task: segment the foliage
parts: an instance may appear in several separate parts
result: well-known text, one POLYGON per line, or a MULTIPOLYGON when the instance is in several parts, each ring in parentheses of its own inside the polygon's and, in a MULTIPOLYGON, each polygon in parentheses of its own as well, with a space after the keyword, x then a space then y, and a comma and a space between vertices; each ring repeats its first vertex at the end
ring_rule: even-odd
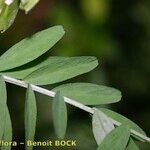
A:
POLYGON ((145 134, 146 135, 144 131, 137 125, 132 121, 125 117, 113 111, 106 108, 100 108, 101 111, 105 113, 110 117, 118 121, 119 122, 121 122, 125 125, 127 125, 131 128, 135 130, 136 130, 142 134, 145 134))
MULTIPOLYGON (((12 128, 10 116, 8 108, 6 103, 7 99, 6 90, 6 85, 4 80, 0 75, 0 140, 2 141, 6 141, 11 142, 12 140, 12 128)), ((2 145, 1 150, 10 150, 11 148, 12 147, 8 145, 7 147, 3 146, 2 145)))
POLYGON ((71 84, 66 84, 59 86, 52 90, 57 91, 59 91, 64 95, 68 97, 76 100, 86 105, 93 105, 108 104, 117 102, 121 100, 121 93, 120 91, 113 88, 100 85, 98 85, 90 83, 69 83, 71 84))
MULTIPOLYGON (((5 125, 5 129, 3 131, 3 136, 2 140, 4 141, 11 142, 13 137, 12 132, 12 125, 10 116, 9 111, 7 106, 5 107, 6 109, 5 120, 4 118, 5 122, 4 121, 5 125)), ((1 146, 1 150, 11 150, 11 146, 9 144, 6 148, 6 146, 1 146)))
MULTIPOLYGON (((35 59, 39 57, 43 54, 49 49, 64 35, 64 29, 60 26, 55 26, 40 32, 32 36, 23 40, 11 48, 5 53, 0 57, 0 68, 1 72, 0 85, 0 94, 1 98, 0 103, 1 110, 0 117, 0 123, 3 122, 2 128, 0 131, 2 139, 11 139, 11 125, 6 103, 6 88, 4 80, 2 75, 7 75, 13 73, 13 77, 18 79, 22 79, 25 83, 29 84, 27 91, 25 105, 25 132, 26 140, 30 139, 34 140, 37 116, 36 115, 37 112, 36 99, 34 95, 32 82, 39 85, 52 84, 58 82, 64 81, 78 75, 88 72, 96 67, 98 62, 96 58, 91 56, 78 57, 66 58, 58 57, 54 57, 38 63, 33 63, 35 59), (31 62, 33 66, 27 65, 31 62), (5 113, 7 117, 5 121, 5 113)), ((91 105, 110 104, 121 100, 121 93, 120 91, 110 87, 100 85, 96 85, 91 83, 73 83, 59 86, 53 89, 56 93, 52 104, 54 127, 58 138, 64 138, 66 130, 67 124, 67 115, 66 100, 64 100, 64 96, 74 99, 74 103, 82 106, 87 108, 85 105, 91 105), (77 103, 78 100, 81 103, 77 103)), ((145 134, 139 127, 132 122, 125 118, 113 112, 103 109, 91 108, 90 110, 94 111, 92 122, 94 136, 98 144, 98 149, 106 150, 111 148, 115 150, 123 150, 127 147, 136 147, 134 143, 130 137, 134 136, 131 133, 131 127, 145 137, 145 134), (114 126, 115 125, 112 119, 115 119, 121 122, 122 125, 118 127, 114 126), (131 143, 128 144, 129 139, 131 143), (98 134, 101 132, 103 134, 98 134)), ((26 147, 26 149, 31 149, 34 147, 26 147)), ((139 140, 143 140, 137 138, 135 135, 134 137, 139 140)))
POLYGON ((99 146, 97 150, 109 150, 110 148, 110 146, 112 150, 122 150, 126 149, 126 148, 130 135, 129 127, 124 125, 122 125, 120 126, 115 129, 107 136, 106 137, 99 146))
MULTIPOLYGON (((24 140, 28 141, 29 140, 34 141, 35 132, 36 124, 37 112, 36 101, 34 93, 32 90, 31 86, 29 85, 26 93, 25 108, 25 135, 26 139, 24 140)), ((30 146, 30 147, 26 145, 26 150, 32 150, 33 148, 33 146, 30 146)))
POLYGON ((37 58, 50 49, 57 41, 61 39, 64 34, 64 31, 62 27, 60 26, 56 26, 51 28, 50 28, 40 32, 41 33, 37 33, 31 37, 23 40, 12 47, 5 53, 0 57, 0 71, 3 71, 15 68, 23 65, 28 63, 37 58), (16 60, 18 61, 13 61, 16 60))
POLYGON ((93 115, 92 122, 94 136, 96 141, 99 146, 101 143, 108 134, 113 130, 114 130, 114 125, 106 115, 102 112, 96 109, 95 110, 95 111, 93 115))
POLYGON ((60 93, 61 92, 57 92, 53 100, 52 109, 53 118, 54 126, 56 134, 59 139, 63 139, 65 136, 67 125, 67 107, 63 97, 60 93))

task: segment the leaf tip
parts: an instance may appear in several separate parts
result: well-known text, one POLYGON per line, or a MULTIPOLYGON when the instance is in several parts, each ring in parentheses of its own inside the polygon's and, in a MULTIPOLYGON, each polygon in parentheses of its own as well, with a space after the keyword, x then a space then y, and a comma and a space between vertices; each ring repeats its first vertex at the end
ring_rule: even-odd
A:
POLYGON ((63 36, 65 34, 65 30, 63 26, 61 25, 55 25, 57 26, 53 26, 58 29, 63 36))

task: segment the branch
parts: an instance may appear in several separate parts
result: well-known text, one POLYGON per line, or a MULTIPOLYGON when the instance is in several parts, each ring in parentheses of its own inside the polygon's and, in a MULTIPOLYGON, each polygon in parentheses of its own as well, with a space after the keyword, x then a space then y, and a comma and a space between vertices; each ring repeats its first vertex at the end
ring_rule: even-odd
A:
MULTIPOLYGON (((69 104, 81 109, 92 114, 94 114, 94 109, 85 105, 82 104, 76 101, 66 97, 64 97, 64 101, 69 104)), ((3 77, 6 82, 11 83, 17 85, 21 87, 27 88, 28 87, 28 83, 24 82, 25 81, 18 80, 14 78, 10 77, 4 75, 3 77)), ((36 86, 32 84, 31 83, 32 90, 37 92, 48 96, 53 97, 55 96, 55 92, 42 88, 38 86, 36 86)), ((134 135, 139 138, 143 141, 143 140, 149 142, 150 142, 150 138, 132 129, 130 129, 131 134, 134 135)), ((121 123, 111 118, 110 118, 114 125, 119 126, 121 125, 121 123)))

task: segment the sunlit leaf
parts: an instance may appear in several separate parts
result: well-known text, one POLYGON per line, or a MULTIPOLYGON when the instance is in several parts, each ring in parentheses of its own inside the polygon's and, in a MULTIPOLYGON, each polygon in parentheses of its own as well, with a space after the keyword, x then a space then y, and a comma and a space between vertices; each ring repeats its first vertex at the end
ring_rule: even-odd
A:
POLYGON ((131 128, 137 131, 138 132, 139 132, 144 135, 145 135, 145 132, 137 125, 132 121, 125 117, 111 110, 104 108, 100 108, 101 112, 102 111, 110 117, 119 122, 125 125, 127 125, 131 128))
POLYGON ((131 137, 127 146, 126 150, 139 150, 139 149, 131 137))
MULTIPOLYGON (((3 136, 2 140, 7 142, 11 142, 12 140, 12 127, 11 120, 9 112, 8 107, 4 107, 6 108, 5 123, 5 127, 3 136)), ((11 145, 7 145, 9 146, 3 146, 2 145, 1 150, 11 150, 11 145)))
POLYGON ((62 26, 56 26, 49 28, 40 32, 39 32, 32 36, 23 40, 12 47, 0 57, 0 71, 2 71, 14 68, 25 64, 35 59, 47 51, 57 42, 61 39, 64 34, 64 30, 63 30, 62 26))
POLYGON ((31 83, 37 85, 42 85, 51 84, 63 81, 67 79, 69 79, 76 76, 90 71, 95 68, 98 64, 98 62, 96 58, 94 57, 86 56, 88 57, 85 56, 81 57, 72 57, 65 59, 61 61, 54 61, 54 63, 50 63, 50 64, 39 69, 30 74, 24 80, 29 83, 31 83))
POLYGON ((121 98, 121 93, 120 91, 113 88, 100 85, 93 84, 89 83, 71 83, 69 84, 65 84, 57 87, 52 91, 60 91, 62 94, 63 95, 69 98, 73 99, 82 103, 86 105, 93 105, 106 104, 118 102, 121 98))
MULTIPOLYGON (((36 101, 34 93, 30 85, 29 84, 26 95, 25 108, 25 138, 26 142, 29 140, 34 141, 35 132, 36 128, 36 122, 37 112, 36 101)), ((27 146, 27 143, 26 146, 26 150, 32 150, 33 148, 33 146, 27 146)))
POLYGON ((114 126, 110 119, 102 112, 100 110, 96 109, 95 109, 92 120, 92 124, 94 136, 97 143, 99 145, 107 135, 109 133, 114 129, 114 126))
POLYGON ((55 131, 56 134, 59 139, 63 139, 65 136, 67 125, 67 110, 66 105, 64 101, 64 99, 60 93, 61 92, 57 92, 53 100, 52 109, 53 122, 55 131))
POLYGON ((5 124, 5 116, 6 112, 5 114, 6 110, 5 112, 6 106, 7 95, 6 92, 6 87, 5 82, 2 76, 0 76, 0 140, 1 140, 3 135, 5 124))
POLYGON ((4 1, 0 0, 0 6, 1 4, 0 9, 0 31, 4 32, 5 31, 12 25, 16 17, 19 7, 19 1, 17 0, 12 0, 12 1, 10 0, 10 3, 6 3, 6 1, 2 0, 4 1))
POLYGON ((130 131, 128 126, 122 125, 118 127, 110 132, 105 138, 100 145, 99 145, 97 150, 111 150, 109 149, 114 150, 125 150, 127 144, 130 136, 130 131))

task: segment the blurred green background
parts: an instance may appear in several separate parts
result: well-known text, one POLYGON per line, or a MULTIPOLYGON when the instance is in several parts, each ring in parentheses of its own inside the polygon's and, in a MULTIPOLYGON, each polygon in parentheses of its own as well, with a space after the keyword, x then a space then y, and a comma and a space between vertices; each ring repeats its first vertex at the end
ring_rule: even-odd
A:
MULTIPOLYGON (((22 39, 36 32, 54 25, 59 24, 63 25, 66 31, 66 35, 47 55, 69 56, 90 55, 98 57, 100 64, 95 70, 87 74, 74 78, 66 82, 75 82, 79 81, 84 82, 92 82, 98 84, 102 84, 114 87, 121 90, 123 95, 122 101, 116 104, 106 106, 130 118, 144 129, 148 136, 150 136, 150 98, 149 94, 150 86, 150 10, 150 1, 131 0, 74 0, 41 0, 37 6, 27 15, 20 11, 12 27, 2 34, 0 34, 0 54, 4 53, 8 48, 22 39)), ((91 121, 91 116, 88 114, 80 110, 68 105, 69 119, 66 139, 73 139, 77 140, 77 148, 65 148, 63 149, 90 150, 96 149, 96 143, 92 134, 91 121)), ((24 124, 23 120, 24 114, 24 101, 25 91, 24 89, 7 83, 8 89, 8 101, 12 119, 13 120, 14 140, 20 141, 24 141, 24 124)), ((51 106, 51 102, 48 97, 38 94, 37 93, 38 115, 38 120, 36 136, 36 140, 40 140, 56 139, 52 123, 51 106)), ((150 150, 150 145, 145 143, 143 144, 138 143, 142 150, 150 150)), ((46 88, 50 89, 56 85, 48 86, 46 88)), ((24 149, 23 147, 19 146, 18 149, 24 149)), ((54 147, 46 149, 55 149, 54 147)))

